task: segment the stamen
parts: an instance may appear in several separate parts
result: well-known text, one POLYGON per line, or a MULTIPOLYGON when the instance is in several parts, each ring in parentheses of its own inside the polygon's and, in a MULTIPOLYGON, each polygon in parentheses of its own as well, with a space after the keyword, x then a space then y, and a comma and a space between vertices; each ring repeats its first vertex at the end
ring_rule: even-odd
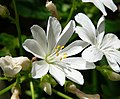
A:
POLYGON ((56 56, 60 55, 58 54, 60 53, 56 52, 56 56))
POLYGON ((68 57, 66 52, 65 54, 64 52, 63 57, 64 59, 68 57))
POLYGON ((62 59, 62 57, 60 57, 60 62, 62 59))
POLYGON ((58 45, 57 48, 58 50, 60 47, 60 45, 58 45))
POLYGON ((61 46, 60 49, 61 50, 65 47, 63 46, 61 46))

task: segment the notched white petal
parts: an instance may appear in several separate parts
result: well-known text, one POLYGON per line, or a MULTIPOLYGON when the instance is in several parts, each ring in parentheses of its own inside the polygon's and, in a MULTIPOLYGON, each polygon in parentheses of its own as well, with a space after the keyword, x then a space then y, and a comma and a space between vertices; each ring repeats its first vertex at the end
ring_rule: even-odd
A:
POLYGON ((69 56, 75 55, 81 52, 88 44, 89 43, 79 40, 77 40, 73 42, 63 49, 60 53, 63 54, 61 53, 66 53, 68 57, 69 56))
POLYGON ((101 33, 105 31, 105 17, 102 15, 97 24, 97 29, 98 33, 101 33))
POLYGON ((66 63, 66 67, 73 68, 74 69, 85 70, 90 69, 94 69, 95 67, 94 63, 91 63, 84 60, 83 58, 79 57, 68 57, 70 58, 63 59, 62 62, 66 63))
POLYGON ((75 23, 74 20, 71 20, 66 26, 63 30, 61 34, 57 43, 57 45, 60 45, 61 46, 66 44, 74 32, 75 27, 75 23))
POLYGON ((90 34, 95 36, 95 28, 93 24, 89 18, 89 17, 82 13, 78 13, 75 17, 76 22, 82 26, 84 28, 89 31, 90 34))
POLYGON ((116 72, 120 72, 120 66, 119 68, 120 62, 120 51, 118 51, 114 49, 115 50, 110 50, 105 53, 105 55, 110 67, 116 72))
POLYGON ((84 83, 84 79, 82 75, 79 71, 72 69, 64 69, 65 73, 67 78, 78 84, 83 85, 84 83))
POLYGON ((50 68, 49 71, 52 76, 56 79, 61 86, 63 86, 65 82, 65 74, 61 69, 63 68, 61 68, 56 65, 54 65, 50 64, 50 68))
POLYGON ((48 23, 47 26, 47 33, 48 47, 48 53, 51 53, 56 44, 56 40, 54 30, 54 26, 53 21, 54 23, 54 17, 49 17, 48 23))
POLYGON ((37 25, 33 25, 31 28, 32 35, 35 40, 41 45, 44 50, 46 50, 47 46, 47 41, 45 32, 41 27, 37 25))
POLYGON ((117 6, 114 4, 113 0, 108 0, 110 1, 105 0, 101 0, 101 1, 106 7, 110 9, 114 12, 117 10, 117 6))
POLYGON ((82 56, 82 58, 89 62, 96 62, 102 59, 103 55, 102 50, 101 52, 99 48, 98 50, 95 46, 91 46, 89 47, 83 51, 82 56))
POLYGON ((25 40, 25 41, 22 45, 25 50, 31 53, 37 57, 43 59, 45 55, 45 51, 43 49, 36 40, 32 39, 29 39, 25 40))
POLYGON ((94 44, 95 40, 95 37, 92 37, 94 36, 90 34, 89 31, 82 27, 78 26, 76 26, 75 31, 82 40, 88 42, 90 44, 94 44))
POLYGON ((44 61, 36 61, 32 63, 32 68, 31 73, 33 78, 40 78, 46 74, 47 74, 47 73, 49 69, 49 64, 48 64, 44 61))

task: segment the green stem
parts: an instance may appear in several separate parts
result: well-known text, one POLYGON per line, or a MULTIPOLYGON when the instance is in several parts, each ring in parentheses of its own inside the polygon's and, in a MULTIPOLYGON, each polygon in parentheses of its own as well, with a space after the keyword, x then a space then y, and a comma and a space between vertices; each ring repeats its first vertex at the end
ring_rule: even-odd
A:
MULTIPOLYGON (((16 86, 16 82, 13 83, 7 87, 1 90, 0 91, 0 95, 4 94, 5 93, 11 89, 15 84, 16 86)), ((25 77, 22 77, 20 80, 22 83, 25 79, 25 77)))
POLYGON ((52 89, 53 92, 59 96, 64 98, 65 99, 74 99, 70 97, 54 89, 52 89))
POLYGON ((97 92, 97 73, 95 69, 94 69, 92 73, 92 78, 93 90, 95 92, 97 92))
POLYGON ((21 35, 21 31, 19 23, 19 17, 17 11, 15 0, 12 0, 14 8, 15 14, 15 24, 17 29, 19 42, 20 50, 20 55, 22 55, 23 54, 22 49, 22 42, 21 35))
POLYGON ((8 78, 6 77, 0 77, 0 80, 8 80, 8 78))
POLYGON ((70 12, 70 13, 65 24, 66 25, 70 20, 76 7, 76 2, 77 1, 73 0, 72 6, 70 12))
POLYGON ((8 16, 6 17, 12 21, 12 23, 16 24, 15 23, 15 19, 10 16, 8 16))
POLYGON ((34 82, 30 81, 30 86, 32 97, 32 99, 35 99, 35 95, 33 83, 34 82))
POLYGON ((0 95, 1 95, 5 93, 11 89, 15 83, 12 84, 0 91, 0 95))

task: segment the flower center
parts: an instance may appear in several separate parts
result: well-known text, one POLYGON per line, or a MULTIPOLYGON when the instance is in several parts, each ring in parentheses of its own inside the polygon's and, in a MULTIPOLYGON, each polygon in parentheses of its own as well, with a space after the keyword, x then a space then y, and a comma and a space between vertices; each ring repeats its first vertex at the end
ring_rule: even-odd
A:
POLYGON ((50 64, 56 62, 57 61, 61 61, 63 59, 67 58, 67 53, 63 53, 61 52, 64 47, 65 46, 62 46, 58 45, 55 49, 53 53, 47 56, 46 55, 45 61, 50 64))

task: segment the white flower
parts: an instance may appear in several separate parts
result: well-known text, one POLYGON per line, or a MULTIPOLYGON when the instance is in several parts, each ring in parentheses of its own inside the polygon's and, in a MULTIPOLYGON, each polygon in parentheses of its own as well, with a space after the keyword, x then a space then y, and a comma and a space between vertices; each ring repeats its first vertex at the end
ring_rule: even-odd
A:
POLYGON ((116 49, 120 48, 120 41, 117 36, 111 33, 109 33, 105 35, 104 34, 104 27, 105 29, 104 22, 104 17, 102 16, 99 20, 97 25, 97 29, 96 30, 93 24, 89 18, 85 15, 81 13, 80 13, 75 16, 75 20, 82 26, 76 26, 76 33, 78 33, 79 37, 84 41, 85 41, 92 45, 90 46, 83 51, 82 56, 83 58, 89 62, 94 62, 98 61, 102 59, 103 55, 105 55, 108 62, 110 66, 114 71, 119 72, 120 72, 120 66, 119 68, 120 62, 120 52, 116 49))
POLYGON ((63 86, 65 82, 65 77, 66 77, 75 82, 79 84, 83 84, 84 82, 84 80, 82 74, 78 71, 74 69, 77 69, 82 70, 87 69, 91 69, 95 68, 95 65, 93 63, 89 63, 87 62, 83 59, 79 57, 68 57, 77 54, 87 45, 87 43, 82 41, 78 40, 72 43, 66 47, 64 49, 64 46, 70 38, 74 32, 75 24, 73 20, 70 21, 61 33, 61 26, 57 19, 53 17, 49 17, 47 29, 47 34, 45 34, 45 31, 40 27, 36 25, 33 25, 31 28, 32 35, 34 39, 27 39, 23 44, 24 49, 29 52, 33 54, 35 56, 43 60, 33 62, 32 66, 33 65, 31 73, 33 78, 40 78, 49 72, 58 82, 61 86, 63 86))
POLYGON ((29 64, 30 66, 30 62, 28 58, 26 57, 24 57, 20 56, 22 57, 17 57, 13 58, 10 56, 4 56, 6 57, 1 57, 0 60, 0 66, 2 69, 5 75, 5 76, 9 77, 13 77, 18 73, 19 73, 22 68, 24 67, 24 68, 28 67, 29 64))
POLYGON ((107 15, 104 5, 108 8, 112 10, 114 13, 117 9, 117 8, 113 1, 111 0, 82 0, 82 2, 90 2, 94 4, 105 16, 107 15))

